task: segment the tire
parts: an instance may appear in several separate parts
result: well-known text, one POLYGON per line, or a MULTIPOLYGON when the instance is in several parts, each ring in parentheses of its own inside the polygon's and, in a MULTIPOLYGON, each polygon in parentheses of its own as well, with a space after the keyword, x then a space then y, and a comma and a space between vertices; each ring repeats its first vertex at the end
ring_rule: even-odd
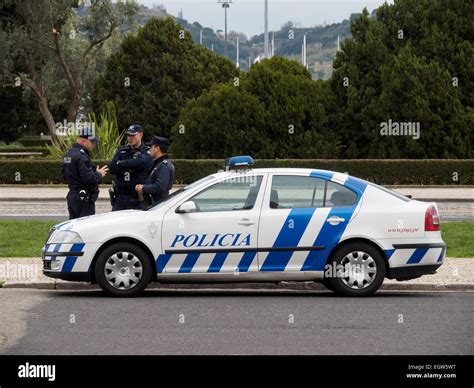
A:
POLYGON ((101 253, 96 262, 94 271, 97 282, 102 289, 107 295, 117 297, 132 297, 140 295, 151 281, 152 271, 150 260, 145 252, 139 247, 129 243, 117 243, 108 247, 101 253))
POLYGON ((336 276, 332 276, 325 279, 336 293, 343 296, 362 297, 373 295, 381 286, 385 278, 386 268, 384 259, 378 250, 372 246, 365 243, 356 242, 350 243, 336 250, 329 261, 332 268, 337 268, 336 272, 336 276))
POLYGON ((328 290, 333 291, 334 291, 334 290, 328 278, 324 278, 322 284, 323 282, 323 284, 328 290))

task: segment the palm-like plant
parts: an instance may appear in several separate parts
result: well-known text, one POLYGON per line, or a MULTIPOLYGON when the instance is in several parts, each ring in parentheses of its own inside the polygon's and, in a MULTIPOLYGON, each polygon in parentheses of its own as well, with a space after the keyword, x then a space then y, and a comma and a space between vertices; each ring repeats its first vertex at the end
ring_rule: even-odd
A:
MULTIPOLYGON (((117 148, 121 145, 124 135, 119 131, 117 122, 115 106, 113 102, 107 101, 101 111, 98 118, 94 112, 88 115, 89 123, 95 131, 95 135, 99 141, 96 145, 93 151, 93 157, 97 159, 108 160, 112 159, 117 148)), ((58 159, 62 159, 66 153, 76 141, 77 135, 76 133, 68 135, 54 137, 52 146, 46 145, 52 158, 58 159)))

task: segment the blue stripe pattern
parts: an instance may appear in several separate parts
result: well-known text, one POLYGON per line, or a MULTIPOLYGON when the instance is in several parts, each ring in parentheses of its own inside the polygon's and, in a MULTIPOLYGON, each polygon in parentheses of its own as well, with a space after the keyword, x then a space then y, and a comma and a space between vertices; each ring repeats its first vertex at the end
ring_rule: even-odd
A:
POLYGON ((425 255, 429 248, 417 248, 410 257, 406 264, 415 264, 420 262, 425 255))
MULTIPOLYGON (((77 259, 77 256, 67 256, 63 265, 61 273, 62 272, 71 272, 77 259)), ((81 252, 85 244, 81 243, 77 243, 79 244, 73 244, 71 248, 71 252, 81 252)))
POLYGON ((156 265, 157 273, 162 273, 164 270, 172 255, 170 254, 160 254, 156 260, 156 265))
MULTIPOLYGON (((325 246, 325 250, 315 251, 310 251, 301 269, 303 271, 322 271, 328 259, 328 257, 333 248, 338 244, 357 206, 360 201, 368 183, 363 180, 349 176, 344 185, 356 191, 358 195, 357 201, 353 206, 347 207, 335 207, 331 209, 320 231, 313 244, 313 246, 325 246), (333 216, 337 216, 346 220, 336 225, 331 225, 326 221, 333 216)), ((312 173, 311 176, 316 176, 318 173, 312 173)))
POLYGON ((192 270, 200 255, 200 253, 196 253, 192 252, 194 253, 188 253, 182 265, 179 270, 179 273, 190 273, 192 270))
POLYGON ((238 266, 238 271, 241 272, 248 272, 250 266, 256 255, 256 251, 251 251, 249 252, 245 252, 238 266))
POLYGON ((395 251, 395 249, 386 249, 388 250, 384 250, 386 256, 389 261, 391 257, 395 251))
POLYGON ((439 256, 437 262, 441 262, 443 259, 445 255, 446 247, 443 247, 439 256))
POLYGON ((208 269, 209 274, 210 273, 219 273, 228 255, 228 252, 219 252, 218 254, 217 252, 211 264, 208 269))
MULTIPOLYGON (((314 208, 297 208, 291 210, 284 223, 272 247, 296 247, 304 233, 315 210, 314 208)), ((268 254, 264 262, 261 267, 261 271, 284 271, 294 251, 271 251, 268 254)))

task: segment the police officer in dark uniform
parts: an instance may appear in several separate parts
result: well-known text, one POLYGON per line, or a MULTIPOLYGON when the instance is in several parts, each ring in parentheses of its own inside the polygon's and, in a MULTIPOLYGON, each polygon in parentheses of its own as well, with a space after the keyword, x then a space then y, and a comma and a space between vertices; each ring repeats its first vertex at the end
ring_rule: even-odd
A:
POLYGON ((169 140, 163 137, 154 136, 150 144, 150 155, 154 160, 147 179, 146 179, 145 184, 140 184, 135 187, 135 190, 143 196, 145 200, 145 206, 162 201, 168 197, 173 185, 175 173, 175 169, 168 155, 169 140), (150 201, 146 201, 147 197, 151 199, 150 201))
POLYGON ((152 159, 149 153, 149 148, 142 142, 144 131, 140 125, 134 124, 129 127, 126 132, 128 144, 118 149, 112 161, 109 166, 110 173, 116 175, 115 188, 115 197, 112 211, 131 209, 139 209, 141 205, 138 200, 138 196, 135 190, 135 185, 144 183, 146 179, 148 171, 152 164, 152 159))
POLYGON ((67 195, 67 201, 70 220, 77 218, 95 214, 95 201, 97 200, 99 192, 98 186, 101 179, 106 175, 108 170, 107 165, 100 168, 93 165, 91 160, 90 153, 98 140, 92 132, 84 131, 85 134, 78 136, 77 141, 67 153, 61 167, 62 176, 67 182, 69 187, 69 191, 67 195))

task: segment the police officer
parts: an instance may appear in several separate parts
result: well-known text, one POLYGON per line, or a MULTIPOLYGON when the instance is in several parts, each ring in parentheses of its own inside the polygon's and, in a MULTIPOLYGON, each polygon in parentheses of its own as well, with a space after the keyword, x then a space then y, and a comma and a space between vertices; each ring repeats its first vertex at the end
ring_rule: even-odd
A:
POLYGON ((101 179, 106 175, 108 170, 107 166, 100 167, 95 168, 92 163, 90 153, 98 140, 91 132, 84 131, 85 134, 78 136, 76 142, 67 153, 61 167, 62 176, 67 182, 69 187, 69 191, 67 195, 67 201, 70 220, 77 218, 95 214, 95 205, 99 192, 98 185, 101 179))
POLYGON ((152 164, 152 159, 149 153, 149 148, 142 142, 144 131, 140 125, 134 124, 129 127, 126 132, 128 144, 118 149, 112 161, 109 166, 110 173, 116 175, 116 180, 115 184, 116 192, 112 211, 141 208, 135 188, 136 184, 142 184, 146 179, 148 171, 152 164))
POLYGON ((136 185, 135 190, 143 195, 144 198, 151 197, 153 203, 159 202, 167 198, 174 182, 175 169, 168 155, 169 140, 163 137, 154 136, 150 144, 150 154, 154 160, 145 183, 136 185))

